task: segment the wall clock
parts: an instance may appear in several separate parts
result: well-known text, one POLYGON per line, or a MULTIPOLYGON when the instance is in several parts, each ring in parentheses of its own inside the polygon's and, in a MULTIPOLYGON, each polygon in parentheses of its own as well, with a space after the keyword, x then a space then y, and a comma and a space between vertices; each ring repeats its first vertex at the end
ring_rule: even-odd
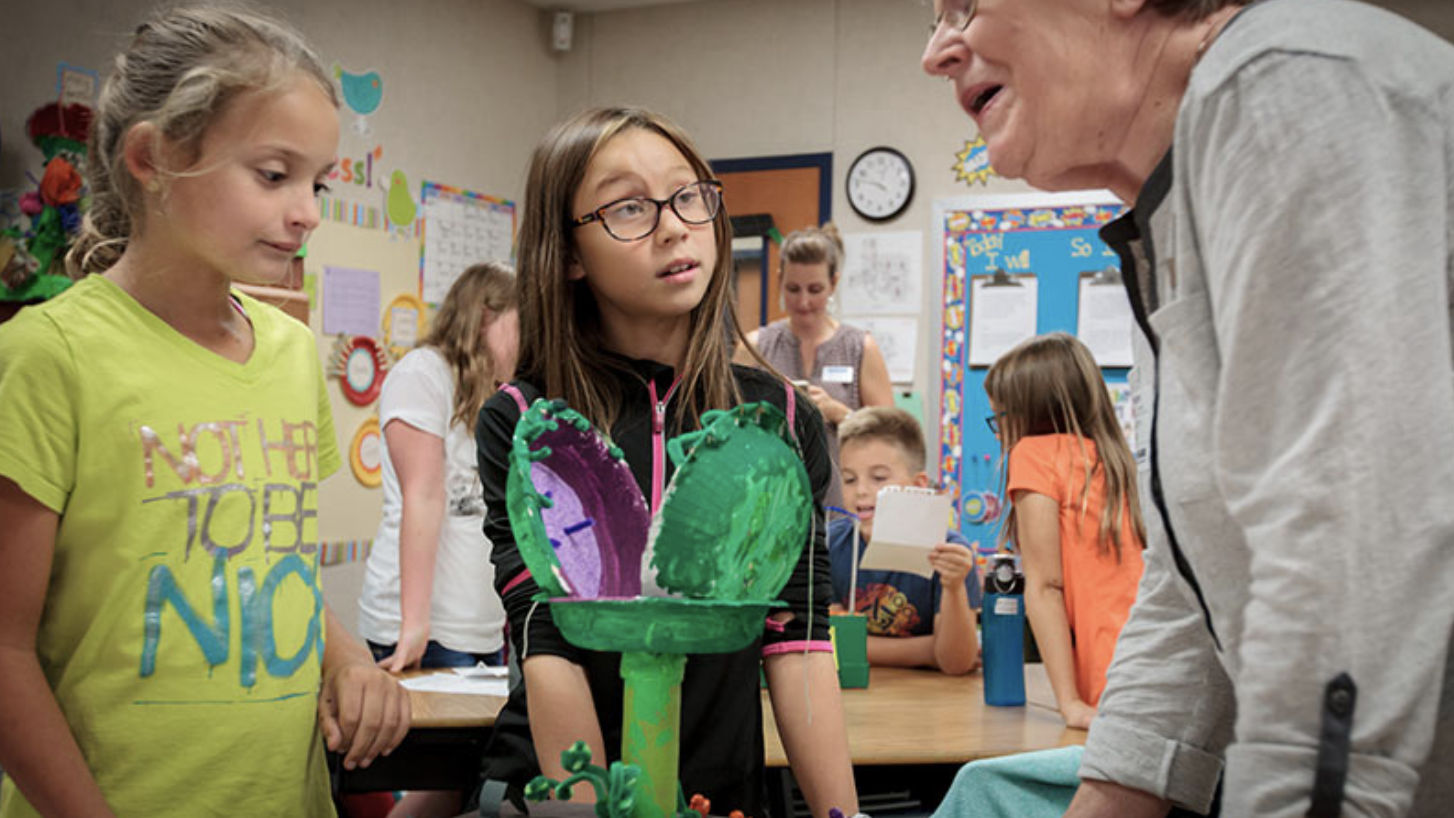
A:
POLYGON ((860 216, 871 221, 886 221, 902 213, 912 199, 915 183, 912 165, 906 156, 897 150, 882 146, 869 149, 858 156, 850 166, 846 179, 846 192, 849 203, 860 216))

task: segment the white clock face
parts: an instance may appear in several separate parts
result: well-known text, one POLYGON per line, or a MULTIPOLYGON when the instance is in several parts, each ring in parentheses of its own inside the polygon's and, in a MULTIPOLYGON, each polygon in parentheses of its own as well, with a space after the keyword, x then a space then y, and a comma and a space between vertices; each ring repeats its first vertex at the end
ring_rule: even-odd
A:
POLYGON ((847 193, 850 203, 859 214, 868 219, 887 219, 899 213, 906 207, 914 189, 913 171, 908 161, 901 153, 888 149, 875 149, 864 153, 856 160, 850 169, 847 181, 847 193))

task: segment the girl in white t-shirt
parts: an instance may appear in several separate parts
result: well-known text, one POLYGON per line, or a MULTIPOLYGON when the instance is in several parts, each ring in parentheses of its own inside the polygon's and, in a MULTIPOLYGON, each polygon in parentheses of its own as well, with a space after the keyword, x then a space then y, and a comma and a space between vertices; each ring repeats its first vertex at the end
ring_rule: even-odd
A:
POLYGON ((391 369, 381 391, 379 419, 383 434, 383 516, 370 553, 360 601, 359 629, 383 667, 394 672, 413 667, 473 666, 477 661, 501 664, 505 615, 492 583, 491 546, 482 533, 484 511, 473 434, 474 421, 485 400, 514 370, 518 347, 518 325, 513 272, 501 265, 485 263, 471 266, 455 281, 433 319, 426 338, 391 369))
MULTIPOLYGON (((490 543, 483 534, 484 508, 474 440, 474 422, 484 401, 513 374, 519 347, 514 272, 502 265, 483 263, 468 267, 452 285, 419 347, 405 355, 390 371, 381 390, 379 420, 382 430, 383 514, 367 564, 360 600, 359 629, 380 665, 393 673, 414 667, 446 667, 504 663, 504 608, 494 588, 490 543)), ((458 814, 463 794, 455 791, 411 791, 390 811, 390 816, 445 816, 458 814)))

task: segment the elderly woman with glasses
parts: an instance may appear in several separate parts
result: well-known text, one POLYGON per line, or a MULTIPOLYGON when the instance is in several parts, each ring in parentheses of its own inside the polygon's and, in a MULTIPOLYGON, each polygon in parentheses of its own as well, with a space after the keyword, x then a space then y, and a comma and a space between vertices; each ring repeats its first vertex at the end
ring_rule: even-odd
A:
POLYGON ((1163 816, 1173 804, 1206 812, 1221 778, 1222 814, 1231 816, 1448 815, 1454 797, 1454 506, 1454 319, 1454 46, 1391 14, 1345 0, 939 0, 923 69, 952 82, 955 99, 980 129, 996 172, 1049 190, 1109 187, 1134 208, 1102 234, 1120 254, 1141 348, 1138 405, 1152 412, 1139 441, 1149 536, 1145 576, 1090 731, 1070 816, 1163 816))

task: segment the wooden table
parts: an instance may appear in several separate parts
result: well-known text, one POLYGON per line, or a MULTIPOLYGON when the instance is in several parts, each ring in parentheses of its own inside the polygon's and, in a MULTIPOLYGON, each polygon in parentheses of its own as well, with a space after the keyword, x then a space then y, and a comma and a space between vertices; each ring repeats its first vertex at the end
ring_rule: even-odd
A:
MULTIPOLYGON (((1084 743, 1086 731, 1064 727, 1043 664, 1026 665, 1026 707, 989 707, 983 701, 983 674, 952 678, 936 671, 893 668, 871 668, 869 688, 841 690, 850 753, 860 790, 861 806, 876 809, 933 807, 939 800, 960 766, 971 761, 1029 751, 1050 749, 1084 743)), ((763 702, 770 807, 774 815, 791 815, 795 788, 765 690, 763 702)))
MULTIPOLYGON (((329 761, 335 789, 339 792, 361 792, 385 790, 474 788, 478 783, 481 755, 496 717, 506 703, 506 698, 471 694, 453 694, 410 690, 411 728, 403 742, 388 756, 380 756, 366 769, 344 770, 339 757, 330 752, 329 761)), ((406 678, 449 670, 416 671, 400 674, 406 678)))
MULTIPOLYGON (((872 667, 869 688, 841 691, 854 766, 927 765, 958 765, 978 759, 1084 743, 1086 732, 1065 727, 1055 706, 1054 697, 1042 665, 1026 665, 1027 706, 1005 708, 984 705, 982 673, 954 678, 935 671, 872 667)), ((378 758, 370 768, 350 771, 336 770, 341 791, 388 789, 440 789, 477 775, 479 755, 505 699, 489 696, 410 692, 412 711, 411 732, 391 756, 378 758)), ((767 694, 762 692, 767 767, 788 767, 767 694)))
MULTIPOLYGON (((872 667, 868 688, 841 690, 851 757, 855 766, 961 764, 973 760, 1084 743, 1086 731, 1066 728, 1055 706, 1054 697, 1042 664, 1026 665, 1027 705, 1023 707, 991 707, 984 704, 982 673, 954 678, 935 671, 872 667)), ((763 702, 768 767, 787 767, 787 760, 765 690, 763 702)))

